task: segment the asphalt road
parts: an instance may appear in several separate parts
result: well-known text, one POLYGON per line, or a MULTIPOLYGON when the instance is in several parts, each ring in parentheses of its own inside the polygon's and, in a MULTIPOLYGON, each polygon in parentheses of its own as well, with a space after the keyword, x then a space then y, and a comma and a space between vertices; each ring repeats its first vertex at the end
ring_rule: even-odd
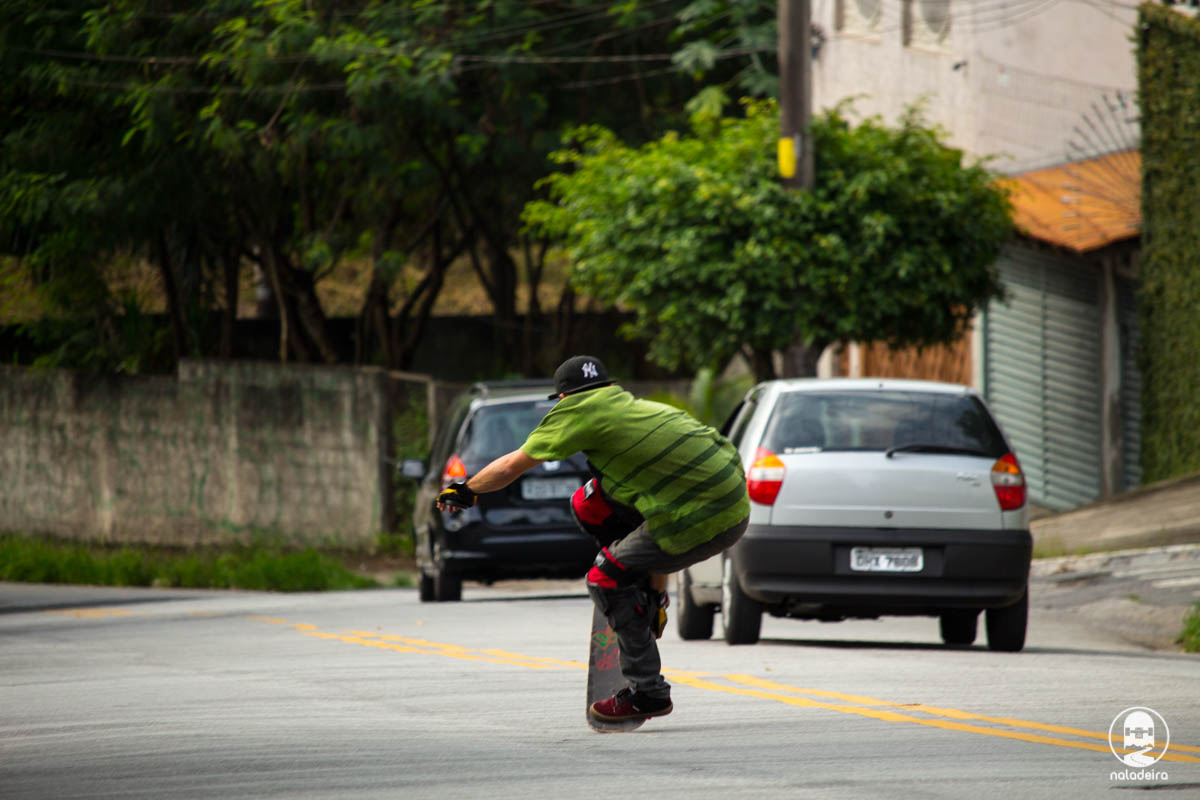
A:
POLYGON ((460 604, 420 604, 413 589, 308 595, 108 589, 0 584, 0 798, 579 798, 643 796, 670 798, 1091 798, 1153 788, 1200 797, 1200 657, 1145 649, 1063 613, 1034 606, 1027 649, 1017 655, 941 647, 934 619, 898 619, 830 624, 765 619, 762 644, 735 648, 720 642, 682 642, 670 630, 661 645, 674 689, 675 713, 629 734, 597 735, 584 722, 585 655, 591 607, 579 585, 564 583, 468 587, 460 604), (1171 728, 1168 752, 1143 780, 1112 780, 1124 767, 1109 750, 1107 733, 1115 715, 1133 705, 1158 710, 1171 728))

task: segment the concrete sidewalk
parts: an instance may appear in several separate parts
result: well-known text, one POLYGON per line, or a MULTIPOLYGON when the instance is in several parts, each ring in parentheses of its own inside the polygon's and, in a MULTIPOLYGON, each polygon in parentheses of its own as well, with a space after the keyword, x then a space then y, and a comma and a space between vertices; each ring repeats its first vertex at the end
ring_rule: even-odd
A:
POLYGON ((1150 485, 1086 506, 1034 520, 1031 525, 1036 553, 1073 554, 1200 542, 1200 473, 1150 485))

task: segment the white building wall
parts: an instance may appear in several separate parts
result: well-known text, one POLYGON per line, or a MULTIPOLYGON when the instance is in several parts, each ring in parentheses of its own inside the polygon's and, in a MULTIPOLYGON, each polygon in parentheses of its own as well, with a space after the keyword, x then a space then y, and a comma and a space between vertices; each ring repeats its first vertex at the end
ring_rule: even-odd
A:
POLYGON ((1002 157, 993 166, 1006 172, 1015 172, 1136 145, 1136 113, 1132 101, 1137 81, 1132 39, 1137 12, 1130 5, 1098 0, 813 0, 813 20, 825 35, 813 67, 814 108, 825 109, 853 96, 855 116, 879 115, 893 123, 908 105, 924 98, 926 119, 946 129, 948 143, 975 155, 995 154, 1002 157))

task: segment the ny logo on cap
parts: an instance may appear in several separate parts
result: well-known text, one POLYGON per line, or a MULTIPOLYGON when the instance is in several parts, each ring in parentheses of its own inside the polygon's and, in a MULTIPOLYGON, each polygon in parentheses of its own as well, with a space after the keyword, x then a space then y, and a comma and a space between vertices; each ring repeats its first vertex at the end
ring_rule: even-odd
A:
POLYGON ((597 367, 594 363, 589 361, 582 365, 582 373, 585 378, 596 378, 598 375, 597 367))

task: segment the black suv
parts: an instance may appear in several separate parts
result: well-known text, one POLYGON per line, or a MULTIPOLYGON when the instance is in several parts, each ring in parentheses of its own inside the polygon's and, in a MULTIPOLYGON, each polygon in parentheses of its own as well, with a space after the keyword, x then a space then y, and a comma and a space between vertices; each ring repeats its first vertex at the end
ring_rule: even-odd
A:
POLYGON ((504 489, 479 495, 476 506, 458 513, 438 512, 433 506, 436 495, 452 481, 469 477, 495 458, 517 449, 556 401, 546 399, 554 386, 547 382, 508 381, 478 383, 456 399, 436 431, 429 465, 413 460, 402 463, 403 475, 420 479, 413 519, 421 601, 460 601, 464 578, 488 583, 501 578, 583 577, 596 555, 597 543, 577 527, 569 511, 569 497, 589 476, 584 456, 578 452, 566 460, 541 464, 504 489))

